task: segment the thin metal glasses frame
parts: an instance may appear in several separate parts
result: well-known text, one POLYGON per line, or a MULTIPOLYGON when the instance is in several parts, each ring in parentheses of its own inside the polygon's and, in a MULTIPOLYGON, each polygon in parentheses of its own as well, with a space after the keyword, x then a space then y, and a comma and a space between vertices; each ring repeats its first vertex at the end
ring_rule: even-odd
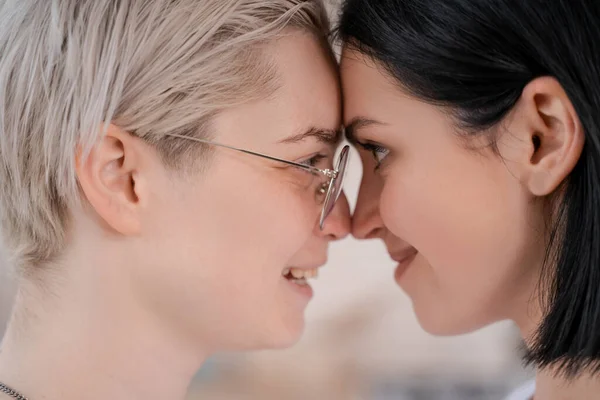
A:
MULTIPOLYGON (((345 144, 338 158, 336 169, 321 169, 316 167, 287 160, 257 152, 203 139, 176 134, 165 134, 168 136, 215 146, 232 150, 293 166, 300 169, 313 174, 325 176, 328 180, 327 184, 323 186, 323 190, 327 185, 327 191, 322 191, 326 196, 321 213, 319 224, 320 229, 323 230, 324 222, 328 215, 327 208, 331 209, 330 205, 333 189, 338 178, 343 179, 343 176, 340 177, 340 170, 344 171, 348 161, 349 146, 345 144)), ((341 187, 337 195, 341 194, 341 187)), ((337 198, 332 201, 335 203, 337 198)))

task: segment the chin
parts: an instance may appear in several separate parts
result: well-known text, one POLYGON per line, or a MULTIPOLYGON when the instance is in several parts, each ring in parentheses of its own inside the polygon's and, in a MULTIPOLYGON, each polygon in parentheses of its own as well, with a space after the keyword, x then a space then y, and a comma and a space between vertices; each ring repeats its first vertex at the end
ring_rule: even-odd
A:
POLYGON ((299 321, 294 321, 294 324, 287 323, 279 329, 277 335, 273 334, 273 336, 271 339, 269 348, 274 349, 285 349, 293 346, 299 342, 304 332, 305 327, 304 318, 299 321))
POLYGON ((300 341, 304 330, 304 318, 300 321, 295 321, 292 325, 289 320, 284 323, 281 321, 276 324, 256 324, 252 327, 260 329, 259 331, 240 328, 236 333, 237 340, 228 340, 229 345, 222 344, 223 351, 246 351, 269 350, 278 350, 290 348, 300 341))
POLYGON ((423 330, 432 335, 437 336, 456 336, 470 333, 486 326, 489 323, 482 323, 468 314, 459 315, 450 313, 445 313, 442 306, 435 312, 419 310, 415 309, 415 313, 418 321, 423 330))

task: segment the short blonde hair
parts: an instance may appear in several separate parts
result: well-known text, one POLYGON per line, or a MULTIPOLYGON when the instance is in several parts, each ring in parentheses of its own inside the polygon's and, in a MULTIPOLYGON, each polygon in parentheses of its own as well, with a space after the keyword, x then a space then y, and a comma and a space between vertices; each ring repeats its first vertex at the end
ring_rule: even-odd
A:
POLYGON ((165 134, 204 135, 211 118, 225 108, 263 96, 274 90, 275 72, 256 52, 286 28, 294 28, 310 32, 325 40, 329 27, 325 9, 320 0, 1 0, 0 5, 0 182, 0 208, 2 236, 13 263, 22 266, 36 266, 54 260, 64 249, 69 218, 69 209, 79 198, 75 169, 76 147, 89 151, 102 133, 101 127, 111 122, 155 145, 166 160, 179 160, 190 151, 190 144, 165 138, 165 134))

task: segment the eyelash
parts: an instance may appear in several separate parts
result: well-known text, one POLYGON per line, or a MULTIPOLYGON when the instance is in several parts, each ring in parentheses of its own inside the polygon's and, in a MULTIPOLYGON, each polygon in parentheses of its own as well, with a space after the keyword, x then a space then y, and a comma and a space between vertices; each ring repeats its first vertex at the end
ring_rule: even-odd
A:
POLYGON ((381 167, 382 163, 389 153, 389 150, 379 145, 371 143, 358 143, 360 147, 367 151, 371 153, 377 164, 374 170, 378 170, 381 167), (377 155, 384 155, 381 159, 377 155))
POLYGON ((301 164, 307 165, 309 166, 316 167, 319 162, 327 158, 327 156, 323 154, 317 154, 312 157, 306 160, 301 162, 301 164))

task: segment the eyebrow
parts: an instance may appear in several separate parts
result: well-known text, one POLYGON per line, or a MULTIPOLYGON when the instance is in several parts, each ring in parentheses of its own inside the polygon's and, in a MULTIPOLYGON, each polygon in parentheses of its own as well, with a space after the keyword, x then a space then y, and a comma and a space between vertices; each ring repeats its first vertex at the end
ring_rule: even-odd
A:
POLYGON ((356 132, 361 129, 367 127, 376 125, 377 126, 386 125, 383 123, 378 121, 363 117, 354 117, 345 127, 345 134, 346 138, 349 142, 354 144, 358 143, 356 136, 356 132))
POLYGON ((343 131, 341 128, 336 130, 326 129, 322 129, 314 127, 310 127, 309 129, 304 132, 290 137, 282 140, 278 143, 287 143, 285 144, 297 143, 310 138, 316 138, 320 142, 332 145, 336 145, 340 143, 343 136, 343 131))

